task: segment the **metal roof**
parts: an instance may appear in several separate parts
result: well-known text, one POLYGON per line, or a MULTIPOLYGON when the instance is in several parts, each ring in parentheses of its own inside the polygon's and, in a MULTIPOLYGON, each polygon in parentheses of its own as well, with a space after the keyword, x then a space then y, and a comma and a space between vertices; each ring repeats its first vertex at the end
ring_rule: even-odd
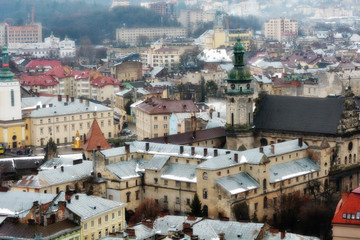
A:
POLYGON ((70 99, 67 103, 66 99, 62 98, 62 101, 58 101, 58 97, 35 97, 31 98, 22 98, 22 109, 28 109, 32 108, 33 110, 36 106, 40 106, 40 108, 32 111, 29 117, 40 117, 55 116, 73 114, 86 113, 106 111, 110 111, 112 109, 107 107, 100 104, 92 103, 94 102, 89 101, 89 106, 87 106, 85 99, 81 104, 79 99, 74 99, 73 103, 70 99), (42 106, 45 105, 45 108, 42 106))
POLYGON ((240 193, 259 188, 260 186, 256 180, 251 177, 247 172, 243 172, 238 174, 221 178, 215 180, 218 184, 231 194, 236 194, 240 193))
POLYGON ((296 160, 289 162, 275 165, 270 167, 270 183, 273 183, 300 176, 315 172, 320 171, 320 167, 308 158, 304 158, 296 160))
POLYGON ((115 201, 114 201, 91 195, 81 194, 74 194, 71 198, 71 202, 67 204, 67 208, 74 213, 80 217, 82 221, 86 220, 116 209, 121 209, 121 208, 126 206, 126 204, 115 201), (78 199, 76 199, 76 196, 78 196, 78 199))
POLYGON ((63 166, 64 171, 61 170, 61 168, 42 170, 44 171, 39 171, 37 175, 33 175, 25 176, 14 184, 12 185, 15 187, 41 188, 50 186, 57 185, 69 182, 73 182, 79 180, 90 177, 93 167, 92 161, 84 161, 83 163, 71 166, 63 166))
MULTIPOLYGON (((6 192, 0 192, 0 215, 3 215, 13 217, 19 216, 21 218, 25 217, 29 212, 29 211, 33 206, 33 204, 36 200, 40 204, 50 203, 59 195, 55 194, 46 194, 29 192, 11 191, 6 192)), ((59 198, 55 201, 65 201, 65 194, 60 192, 59 198)))
POLYGON ((63 166, 73 166, 74 160, 78 160, 81 159, 82 161, 83 157, 82 154, 69 154, 67 155, 61 155, 57 158, 53 158, 47 161, 40 166, 40 168, 41 170, 52 169, 56 166, 57 168, 63 166))
POLYGON ((193 234, 198 235, 200 239, 219 239, 219 233, 225 233, 225 239, 235 239, 250 240, 257 239, 264 225, 263 223, 244 223, 232 221, 225 221, 205 219, 205 220, 199 222, 193 225, 193 234))
POLYGON ((196 167, 195 165, 175 164, 170 164, 167 168, 162 174, 161 177, 162 179, 166 179, 178 181, 191 182, 195 183, 197 182, 196 171, 196 167))
POLYGON ((139 159, 132 159, 128 161, 123 161, 107 165, 106 164, 106 168, 118 178, 122 180, 126 179, 135 178, 140 176, 139 171, 139 169, 142 169, 146 163, 147 160, 139 159))
POLYGON ((158 171, 162 169, 163 167, 167 162, 170 158, 170 156, 158 155, 154 155, 152 159, 145 164, 145 169, 150 170, 154 170, 158 171))
POLYGON ((188 220, 186 216, 178 216, 169 215, 162 217, 158 218, 154 221, 153 228, 159 235, 168 235, 168 232, 169 228, 179 230, 183 230, 183 224, 184 222, 192 224, 201 220, 203 218, 195 218, 195 220, 188 220))

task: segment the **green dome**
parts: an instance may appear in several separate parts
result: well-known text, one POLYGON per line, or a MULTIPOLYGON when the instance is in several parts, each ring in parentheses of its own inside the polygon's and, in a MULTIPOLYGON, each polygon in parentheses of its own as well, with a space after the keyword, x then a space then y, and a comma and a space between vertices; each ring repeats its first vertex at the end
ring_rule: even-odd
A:
POLYGON ((234 52, 245 52, 245 48, 243 44, 242 43, 240 38, 237 38, 237 42, 235 44, 233 48, 234 50, 234 52))

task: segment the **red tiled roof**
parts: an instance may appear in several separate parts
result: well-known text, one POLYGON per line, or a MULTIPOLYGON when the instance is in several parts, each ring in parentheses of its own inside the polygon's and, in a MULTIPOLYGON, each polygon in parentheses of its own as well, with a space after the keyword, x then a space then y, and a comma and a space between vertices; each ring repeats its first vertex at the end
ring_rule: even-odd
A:
POLYGON ((20 84, 23 86, 53 86, 58 84, 58 83, 52 76, 46 75, 39 75, 35 76, 23 75, 20 80, 20 84))
POLYGON ((25 67, 26 70, 30 70, 38 68, 41 68, 45 66, 49 66, 53 68, 56 67, 60 67, 62 66, 60 62, 61 61, 55 60, 31 60, 25 67))
POLYGON ((121 85, 121 82, 118 80, 111 77, 104 76, 100 75, 102 76, 98 76, 96 79, 92 79, 91 81, 91 85, 94 86, 99 87, 103 87, 107 85, 121 85))
POLYGON ((198 108, 196 106, 192 100, 181 100, 175 101, 177 100, 161 99, 153 97, 146 100, 142 103, 137 106, 137 110, 138 109, 149 114, 168 114, 173 113, 192 112, 199 112, 198 108))
POLYGON ((72 76, 73 76, 75 80, 82 79, 86 79, 90 77, 90 75, 89 71, 80 71, 72 70, 72 76))
POLYGON ((54 67, 54 68, 50 70, 45 73, 46 75, 50 75, 56 77, 60 79, 70 77, 72 76, 72 71, 71 67, 67 66, 62 66, 58 67, 54 67))
POLYGON ((105 138, 96 120, 94 120, 92 125, 86 137, 86 142, 84 143, 82 148, 86 151, 98 150, 97 149, 99 145, 103 151, 105 149, 110 149, 111 147, 110 145, 105 138))
POLYGON ((338 206, 336 210, 335 215, 332 221, 333 224, 345 224, 360 225, 360 188, 357 188, 349 194, 343 194, 343 197, 339 202, 338 206))

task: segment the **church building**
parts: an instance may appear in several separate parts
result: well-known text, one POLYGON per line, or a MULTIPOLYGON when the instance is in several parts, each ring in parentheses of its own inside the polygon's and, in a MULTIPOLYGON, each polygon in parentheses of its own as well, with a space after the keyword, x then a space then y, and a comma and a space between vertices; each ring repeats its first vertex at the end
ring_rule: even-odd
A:
POLYGON ((21 147, 25 145, 25 125, 22 119, 20 87, 19 81, 13 78, 14 74, 10 71, 9 64, 9 60, 8 51, 5 45, 2 50, 2 68, 0 72, 0 139, 0 144, 6 148, 10 148, 11 149, 21 147))

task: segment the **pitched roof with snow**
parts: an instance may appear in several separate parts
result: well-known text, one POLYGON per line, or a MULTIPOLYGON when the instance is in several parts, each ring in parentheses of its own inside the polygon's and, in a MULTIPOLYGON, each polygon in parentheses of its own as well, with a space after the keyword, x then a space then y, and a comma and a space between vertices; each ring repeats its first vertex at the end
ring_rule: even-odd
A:
POLYGON ((60 62, 61 61, 55 60, 31 60, 25 67, 26 70, 32 70, 40 68, 47 67, 53 68, 56 67, 60 67, 62 66, 60 62))
POLYGON ((126 204, 120 202, 114 201, 91 195, 91 196, 84 194, 74 194, 71 198, 71 202, 67 204, 67 208, 74 213, 80 217, 82 221, 98 216, 116 209, 120 209, 126 206, 126 204))
POLYGON ((236 194, 240 193, 259 188, 260 186, 258 182, 257 183, 255 179, 253 179, 248 173, 244 172, 238 174, 221 178, 215 180, 219 185, 231 194, 236 194))

